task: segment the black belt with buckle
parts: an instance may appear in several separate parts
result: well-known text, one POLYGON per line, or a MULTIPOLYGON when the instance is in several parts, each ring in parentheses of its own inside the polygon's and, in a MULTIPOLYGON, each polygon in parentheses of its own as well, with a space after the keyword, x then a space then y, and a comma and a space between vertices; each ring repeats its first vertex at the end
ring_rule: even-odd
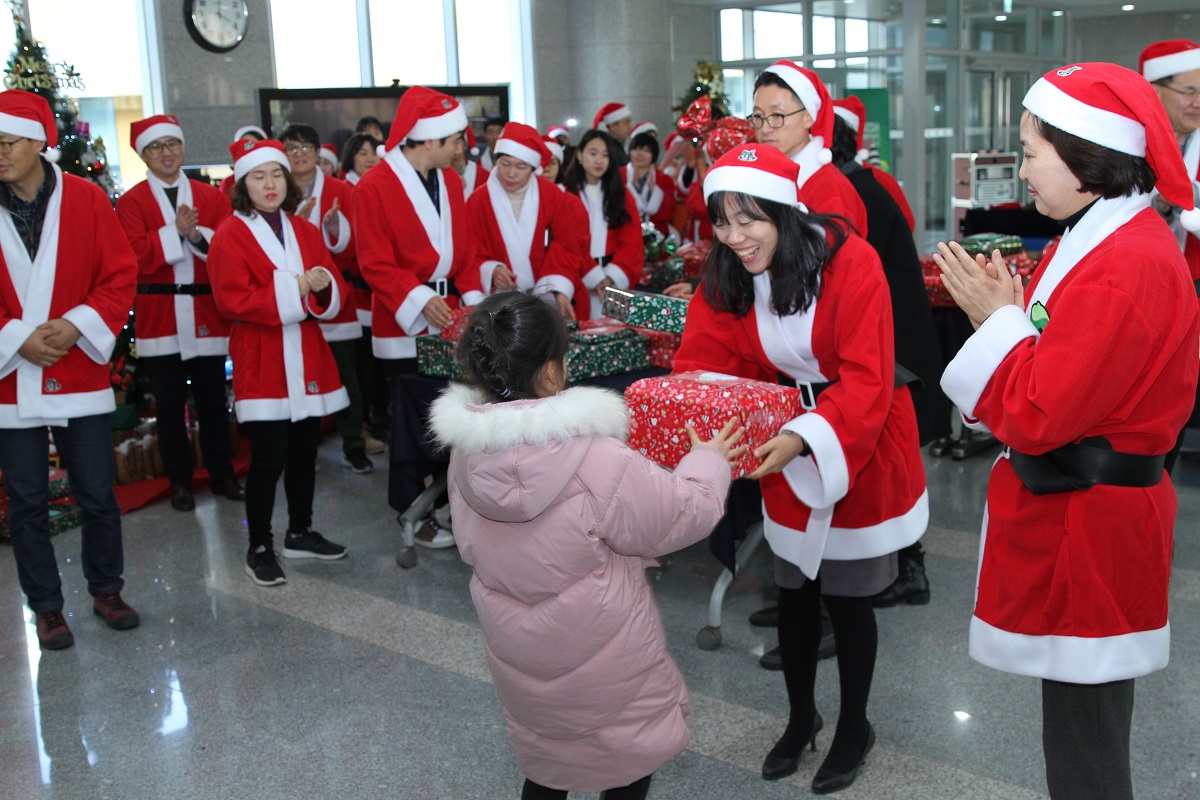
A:
POLYGON ((601 267, 605 266, 609 264, 613 261, 613 255, 605 255, 605 256, 593 258, 597 266, 601 267))
POLYGON ((369 285, 362 277, 353 275, 348 275, 346 279, 350 286, 356 289, 371 292, 371 288, 369 285))
MULTIPOLYGON (((822 393, 837 382, 837 380, 817 383, 799 382, 793 378, 781 372, 777 372, 777 379, 779 384, 799 389, 801 394, 801 407, 809 411, 814 410, 816 406, 816 399, 822 393)), ((923 384, 919 376, 897 363, 895 367, 893 388, 897 388, 907 385, 914 385, 919 389, 923 384)))
POLYGON ((440 297, 444 298, 449 296, 462 297, 455 286, 453 280, 446 278, 428 282, 426 281, 424 285, 436 292, 440 297))
POLYGON ((1078 443, 1069 444, 1036 456, 1008 449, 1009 459, 1015 473, 1028 490, 1036 495, 1085 490, 1097 484, 1114 486, 1147 488, 1159 484, 1164 473, 1165 455, 1146 456, 1115 451, 1105 437, 1090 437, 1078 443))
POLYGON ((196 296, 213 294, 211 284, 184 284, 180 283, 172 284, 149 283, 149 284, 137 284, 137 295, 183 295, 196 296))

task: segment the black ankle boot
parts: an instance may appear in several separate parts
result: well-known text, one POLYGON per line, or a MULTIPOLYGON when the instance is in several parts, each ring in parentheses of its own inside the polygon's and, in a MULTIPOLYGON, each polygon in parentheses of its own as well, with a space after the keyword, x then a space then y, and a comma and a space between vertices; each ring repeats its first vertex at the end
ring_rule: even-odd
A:
POLYGON ((899 556, 899 573, 896 582, 872 598, 872 605, 877 608, 893 607, 899 604, 918 605, 928 604, 930 600, 930 587, 925 571, 923 550, 912 552, 901 550, 899 556))
POLYGON ((767 780, 779 780, 792 774, 797 771, 801 755, 806 744, 815 752, 816 748, 815 741, 816 735, 823 729, 823 719, 818 711, 814 717, 812 730, 807 740, 801 742, 799 750, 793 755, 778 752, 782 739, 765 758, 762 769, 762 777, 767 780))
POLYGON ((817 771, 812 782, 812 790, 814 794, 829 794, 850 786, 855 780, 860 771, 867 756, 873 748, 875 741, 875 732, 868 722, 868 735, 864 750, 857 763, 848 771, 839 773, 827 770, 823 764, 817 771))

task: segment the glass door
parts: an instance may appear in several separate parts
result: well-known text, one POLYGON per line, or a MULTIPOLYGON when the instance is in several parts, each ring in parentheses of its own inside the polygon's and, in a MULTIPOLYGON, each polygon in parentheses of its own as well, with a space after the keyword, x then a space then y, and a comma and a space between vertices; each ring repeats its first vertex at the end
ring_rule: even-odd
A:
POLYGON ((966 76, 966 93, 965 148, 967 152, 993 150, 1004 151, 1020 151, 1020 122, 1023 109, 1022 101, 1031 84, 1030 70, 975 64, 968 68, 966 76))

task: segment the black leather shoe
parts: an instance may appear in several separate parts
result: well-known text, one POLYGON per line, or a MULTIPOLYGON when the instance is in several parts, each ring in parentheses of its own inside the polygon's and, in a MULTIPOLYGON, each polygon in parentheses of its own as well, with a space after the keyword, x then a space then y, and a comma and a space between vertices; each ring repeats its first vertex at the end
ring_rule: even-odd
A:
POLYGON ((749 617, 749 625, 756 627, 778 627, 778 605, 764 608, 752 613, 749 617))
POLYGON ((781 652, 781 648, 777 646, 771 650, 767 651, 760 657, 759 662, 760 667, 767 670, 775 671, 779 671, 783 669, 781 652))
POLYGON ((214 495, 220 495, 232 500, 241 501, 245 499, 244 489, 234 476, 231 475, 224 479, 214 481, 211 488, 214 495))
POLYGON ((173 486, 171 492, 170 504, 173 509, 180 511, 191 511, 195 509, 195 503, 193 495, 191 491, 188 487, 180 486, 173 486))
POLYGON ((863 765, 875 742, 875 733, 872 726, 868 722, 868 738, 863 752, 858 762, 851 770, 841 773, 836 773, 825 769, 823 765, 817 771, 812 783, 812 790, 814 794, 827 794, 835 792, 850 786, 856 779, 863 765))
POLYGON ((916 605, 927 605, 930 601, 930 589, 924 566, 924 553, 908 555, 902 551, 899 560, 899 573, 896 582, 872 598, 872 607, 881 608, 893 607, 899 604, 916 605))
MULTIPOLYGON (((781 756, 770 753, 766 756, 762 768, 762 777, 767 780, 778 780, 786 777, 796 772, 804 749, 803 745, 795 756, 781 756)), ((813 723, 813 729, 807 744, 814 753, 816 750, 815 737, 823 728, 823 719, 818 711, 815 716, 813 723)))

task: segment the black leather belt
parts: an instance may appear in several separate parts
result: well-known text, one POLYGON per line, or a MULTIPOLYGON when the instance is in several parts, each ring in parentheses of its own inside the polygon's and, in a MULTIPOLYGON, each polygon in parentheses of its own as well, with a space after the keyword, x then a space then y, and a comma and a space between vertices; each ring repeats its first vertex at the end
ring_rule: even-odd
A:
POLYGON ((371 288, 365 280, 359 276, 350 275, 346 277, 347 281, 353 288, 366 291, 371 291, 371 288))
POLYGON ((443 298, 450 296, 462 297, 451 279, 438 279, 438 280, 427 282, 424 285, 430 288, 443 298))
POLYGON ((1066 445, 1038 456, 1029 455, 1009 449, 1009 460, 1017 476, 1032 494, 1039 495, 1089 489, 1096 484, 1129 487, 1151 487, 1160 482, 1164 473, 1165 455, 1147 456, 1114 451, 1105 437, 1091 437, 1080 442, 1066 445))
POLYGON ((611 263, 613 259, 612 255, 605 255, 605 256, 593 258, 597 266, 602 267, 607 265, 611 263))
MULTIPOLYGON (((777 372, 777 379, 779 384, 800 389, 801 396, 801 406, 808 411, 815 409, 817 397, 827 389, 835 384, 837 380, 819 383, 799 382, 782 372, 777 372)), ((924 384, 916 374, 899 364, 895 364, 893 388, 898 388, 905 385, 915 384, 918 388, 924 384)))
POLYGON ((212 288, 210 284, 165 284, 154 283, 150 284, 137 284, 137 295, 186 295, 195 296, 212 294, 212 288))

